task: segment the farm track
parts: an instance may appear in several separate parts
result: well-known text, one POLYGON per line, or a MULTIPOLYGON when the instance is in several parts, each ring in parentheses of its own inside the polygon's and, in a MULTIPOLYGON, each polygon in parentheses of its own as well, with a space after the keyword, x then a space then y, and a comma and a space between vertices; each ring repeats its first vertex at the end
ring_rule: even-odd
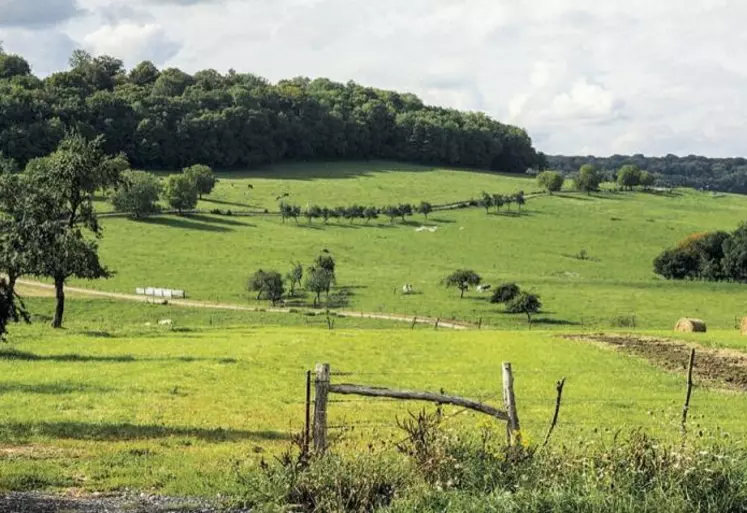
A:
MULTIPOLYGON (((129 496, 100 495, 84 496, 59 496, 50 494, 30 492, 15 493, 0 494, 0 513, 152 513, 216 513, 229 511, 216 504, 201 500, 151 496, 140 494, 129 496)), ((242 513, 236 509, 234 513, 242 513)))
MULTIPOLYGON (((324 314, 324 310, 289 308, 278 308, 272 307, 264 308, 222 303, 216 303, 188 300, 170 299, 168 305, 192 308, 252 312, 263 312, 287 314, 300 313, 309 313, 324 314)), ((64 291, 79 296, 106 298, 145 303, 150 302, 150 298, 143 296, 110 292, 66 286, 64 291)), ((411 324, 414 318, 402 315, 386 313, 346 311, 334 311, 335 315, 344 317, 394 321, 411 324)), ((470 326, 451 321, 442 321, 437 319, 425 317, 419 317, 414 320, 419 324, 435 325, 438 320, 438 328, 458 330, 468 330, 470 326)), ((54 291, 53 285, 27 280, 18 280, 18 284, 27 287, 47 291, 54 291)))
POLYGON ((603 344, 612 346, 630 354, 644 358, 657 366, 669 371, 678 372, 687 372, 689 357, 691 349, 696 349, 696 356, 695 365, 693 369, 696 379, 744 392, 747 392, 747 355, 734 351, 705 348, 696 344, 663 338, 625 334, 596 334, 592 335, 565 335, 561 338, 603 344))

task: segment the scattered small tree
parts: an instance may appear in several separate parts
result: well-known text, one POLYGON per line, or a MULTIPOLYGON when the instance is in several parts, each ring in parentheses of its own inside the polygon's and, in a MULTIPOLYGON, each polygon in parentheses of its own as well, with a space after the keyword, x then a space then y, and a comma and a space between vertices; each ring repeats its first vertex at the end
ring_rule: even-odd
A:
POLYGON ((304 210, 304 215, 307 219, 310 225, 313 219, 322 217, 322 210, 318 205, 313 205, 304 210))
POLYGON ((377 208, 372 206, 370 206, 365 209, 364 214, 367 223, 370 223, 370 221, 378 218, 379 214, 379 212, 377 208))
POLYGON ((301 285, 303 274, 304 273, 302 264, 299 262, 295 262, 293 266, 287 277, 290 284, 291 288, 290 292, 292 296, 295 295, 295 287, 301 285))
POLYGON ((641 172, 637 165, 628 164, 621 167, 617 174, 617 184, 627 190, 633 190, 634 187, 640 185, 641 177, 641 172))
POLYGON ((482 279, 477 273, 471 270, 459 269, 448 276, 444 279, 444 283, 447 288, 458 288, 460 291, 460 298, 463 298, 465 291, 469 289, 470 286, 475 286, 479 285, 482 279))
POLYGON ((195 183, 197 188, 199 199, 202 199, 202 195, 209 195, 213 190, 217 182, 217 180, 212 169, 208 166, 199 164, 184 169, 183 172, 186 176, 190 177, 195 183))
POLYGON ((314 306, 317 307, 320 301, 321 294, 325 292, 328 296, 332 286, 335 282, 335 273, 329 270, 321 267, 312 267, 307 274, 305 285, 305 288, 309 291, 315 294, 314 302, 314 306))
POLYGON ((515 299, 520 293, 520 287, 514 283, 508 283, 500 286, 493 292, 491 299, 491 303, 495 304, 504 303, 508 303, 515 299))
POLYGON ((338 206, 333 209, 330 214, 332 218, 337 220, 342 219, 346 217, 346 209, 347 208, 338 206))
POLYGON ((157 177, 153 174, 141 171, 130 171, 122 172, 121 185, 113 192, 110 198, 111 203, 117 211, 130 213, 134 218, 139 219, 158 213, 161 210, 157 203, 161 194, 163 188, 157 177))
POLYGON ((169 175, 164 192, 165 198, 171 208, 177 210, 180 214, 187 210, 191 210, 195 208, 198 202, 199 194, 196 183, 191 177, 185 174, 169 175))
POLYGON ((325 225, 328 224, 329 219, 332 217, 332 211, 327 207, 323 207, 321 211, 321 216, 323 220, 325 225))
POLYGON ((398 208, 399 214, 403 223, 405 222, 406 215, 407 216, 412 216, 413 214, 413 210, 412 205, 408 204, 400 204, 398 208))
POLYGON ((522 292, 517 296, 507 305, 507 313, 522 313, 526 315, 529 323, 530 325, 532 320, 532 315, 539 313, 542 307, 542 305, 539 296, 522 292))
POLYGON ((526 203, 526 199, 523 191, 521 191, 513 196, 513 200, 517 205, 520 213, 522 208, 526 203))
POLYGON ((272 270, 266 271, 260 269, 253 274, 249 279, 247 285, 247 289, 251 292, 257 292, 257 300, 261 299, 263 295, 268 300, 274 305, 281 299, 284 292, 284 288, 283 279, 280 273, 272 270))
POLYGON ((602 181, 602 177, 593 164, 586 164, 580 167, 578 175, 575 180, 575 185, 578 190, 586 192, 590 195, 592 191, 597 191, 602 181))
POLYGON ((426 220, 428 219, 428 215, 433 211, 433 207, 430 203, 426 201, 422 201, 418 206, 417 209, 417 213, 424 215, 424 216, 426 220))
POLYGON ((489 213, 490 208, 494 205, 493 200, 493 196, 492 196, 486 192, 483 192, 479 201, 479 205, 486 210, 486 214, 489 213))
POLYGON ((301 214, 301 210, 298 206, 287 204, 281 201, 280 206, 280 212, 283 222, 288 218, 293 218, 298 223, 298 218, 301 214))
POLYGON ((648 171, 643 170, 645 171, 641 171, 640 178, 640 184, 644 190, 648 190, 652 186, 655 184, 655 178, 653 174, 648 171))
POLYGON ((400 216, 400 212, 398 207, 393 205, 389 205, 385 207, 384 206, 383 213, 390 219, 390 223, 394 223, 395 219, 400 216))
POLYGON ((313 266, 327 270, 333 273, 335 272, 336 262, 332 255, 324 254, 317 257, 313 266))
POLYGON ((493 194, 492 199, 493 204, 496 208, 496 212, 498 212, 499 213, 501 208, 505 205, 506 201, 503 195, 497 194, 493 194))
POLYGON ((554 171, 544 171, 538 175, 537 180, 538 184, 546 190, 550 194, 561 190, 564 184, 565 179, 561 173, 554 171))

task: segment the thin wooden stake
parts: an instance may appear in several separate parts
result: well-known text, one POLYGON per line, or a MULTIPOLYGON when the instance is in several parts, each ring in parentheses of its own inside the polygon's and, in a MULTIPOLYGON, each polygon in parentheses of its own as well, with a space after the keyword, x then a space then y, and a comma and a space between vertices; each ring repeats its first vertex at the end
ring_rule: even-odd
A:
POLYGON ((413 329, 414 330, 417 323, 417 317, 418 316, 414 317, 412 322, 411 329, 413 329))
POLYGON ((321 454, 325 454, 327 447, 327 414, 328 398, 330 382, 330 364, 316 364, 315 394, 314 423, 313 427, 314 447, 316 453, 321 454))
POLYGON ((305 418, 304 439, 303 454, 308 457, 310 445, 310 432, 311 424, 310 420, 311 398, 311 372, 309 369, 306 374, 306 384, 305 407, 305 418))
POLYGON ((481 330, 483 320, 482 317, 480 317, 478 323, 478 330, 481 330))
POLYGON ((549 442, 551 436, 556 426, 558 420, 561 403, 562 395, 566 379, 564 376, 561 381, 556 384, 556 388, 557 394, 554 413, 551 424, 544 440, 542 447, 544 448, 549 442))
POLYGON ((690 405, 691 396, 693 385, 693 371, 695 360, 695 349, 692 349, 690 356, 688 369, 687 388, 685 403, 683 407, 682 420, 681 424, 683 437, 687 434, 686 423, 690 405))
POLYGON ((438 330, 440 319, 441 318, 437 318, 435 322, 435 327, 434 329, 438 330))
POLYGON ((512 367, 510 362, 504 362, 502 367, 503 389, 503 395, 505 407, 509 418, 507 426, 507 430, 508 440, 510 445, 521 442, 520 424, 517 412, 514 390, 514 383, 512 371, 512 367))

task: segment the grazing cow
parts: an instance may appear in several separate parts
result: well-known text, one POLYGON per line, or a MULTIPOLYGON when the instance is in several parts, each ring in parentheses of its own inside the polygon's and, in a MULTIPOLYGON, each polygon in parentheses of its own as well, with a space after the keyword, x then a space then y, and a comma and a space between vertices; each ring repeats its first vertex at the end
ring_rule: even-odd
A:
POLYGON ((402 293, 406 295, 412 294, 414 291, 414 289, 412 285, 410 284, 405 284, 402 288, 402 293))
POLYGON ((164 320, 160 320, 158 324, 161 326, 172 326, 172 320, 170 319, 162 319, 164 320))
POLYGON ((478 285, 476 289, 477 291, 481 293, 489 291, 491 287, 491 285, 487 284, 483 285, 478 285))
POLYGON ((248 189, 252 189, 254 188, 252 184, 248 184, 248 189))

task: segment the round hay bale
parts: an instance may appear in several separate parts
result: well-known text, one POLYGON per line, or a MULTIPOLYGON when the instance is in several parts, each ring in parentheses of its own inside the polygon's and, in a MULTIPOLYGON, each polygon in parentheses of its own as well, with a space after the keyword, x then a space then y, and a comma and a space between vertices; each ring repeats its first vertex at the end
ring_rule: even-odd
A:
POLYGON ((704 321, 699 319, 685 318, 681 318, 677 323, 675 327, 675 332, 690 333, 705 333, 707 330, 706 325, 704 321))
POLYGON ((747 317, 743 317, 741 323, 741 334, 743 335, 747 335, 747 317))

